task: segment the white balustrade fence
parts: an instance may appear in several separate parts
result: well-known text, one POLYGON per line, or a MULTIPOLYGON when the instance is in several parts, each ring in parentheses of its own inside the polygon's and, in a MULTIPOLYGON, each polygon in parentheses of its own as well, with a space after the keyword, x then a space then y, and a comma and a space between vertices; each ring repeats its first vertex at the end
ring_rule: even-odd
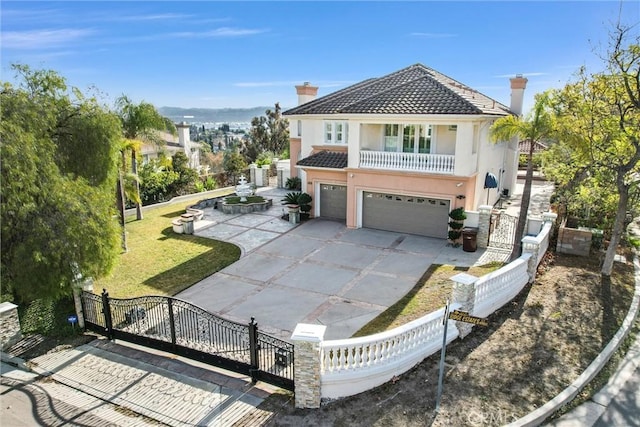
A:
MULTIPOLYGON (((432 354, 441 349, 444 330, 443 316, 446 309, 442 308, 423 317, 391 330, 365 337, 328 341, 316 340, 319 344, 320 368, 319 384, 321 398, 332 399, 353 395, 380 385, 405 372, 432 354)), ((548 213, 540 232, 536 237, 528 236, 523 239, 523 249, 525 253, 515 261, 491 273, 477 279, 473 284, 474 290, 472 316, 486 317, 513 299, 526 285, 530 279, 530 267, 537 268, 548 247, 554 216, 548 213)), ((458 337, 460 333, 454 321, 448 320, 447 343, 458 337)), ((455 303, 450 305, 452 310, 460 308, 461 304, 455 303)), ((296 374, 296 382, 303 377, 296 374)))
POLYGON ((426 172, 433 173, 454 174, 455 156, 451 155, 416 153, 388 152, 380 151, 360 151, 360 168, 366 168, 426 172))
MULTIPOLYGON (((443 318, 444 307, 423 317, 391 330, 365 337, 321 342, 320 348, 321 370, 320 379, 323 398, 338 398, 356 394, 385 383, 395 376, 405 372, 432 354, 441 349, 444 330, 443 318)), ((459 336, 453 321, 449 321, 447 337, 447 343, 459 336)))
POLYGON ((529 282, 528 263, 531 254, 524 254, 523 256, 501 268, 478 279, 475 283, 475 299, 472 314, 479 317, 486 317, 505 304, 513 299, 524 287, 529 282))

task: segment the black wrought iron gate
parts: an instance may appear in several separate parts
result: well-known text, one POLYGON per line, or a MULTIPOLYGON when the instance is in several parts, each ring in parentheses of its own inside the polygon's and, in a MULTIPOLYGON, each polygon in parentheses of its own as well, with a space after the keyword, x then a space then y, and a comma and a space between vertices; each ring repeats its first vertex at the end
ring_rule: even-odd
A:
POLYGON ((250 376, 254 381, 261 380, 289 390, 294 390, 293 361, 293 344, 260 332, 254 318, 247 325, 224 319, 188 302, 176 298, 159 296, 148 296, 129 299, 110 298, 106 290, 100 295, 84 291, 81 297, 86 328, 106 336, 111 339, 120 339, 168 352, 250 376))
POLYGON ((501 211, 491 213, 490 222, 490 229, 488 247, 503 249, 509 250, 513 249, 518 218, 501 211))

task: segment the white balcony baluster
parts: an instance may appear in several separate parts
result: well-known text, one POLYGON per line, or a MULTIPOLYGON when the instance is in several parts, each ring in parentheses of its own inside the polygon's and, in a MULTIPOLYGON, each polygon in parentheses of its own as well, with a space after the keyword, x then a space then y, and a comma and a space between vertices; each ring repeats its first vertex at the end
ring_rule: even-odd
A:
POLYGON ((432 173, 453 174, 455 165, 455 155, 449 155, 435 154, 391 152, 377 151, 360 151, 360 167, 364 168, 394 170, 402 170, 432 173))

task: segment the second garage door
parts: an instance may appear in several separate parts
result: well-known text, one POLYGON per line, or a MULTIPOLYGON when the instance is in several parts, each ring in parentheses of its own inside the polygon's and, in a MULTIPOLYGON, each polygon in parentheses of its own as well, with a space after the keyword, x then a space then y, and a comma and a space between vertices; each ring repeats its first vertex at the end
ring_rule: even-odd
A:
POLYGON ((320 217, 341 220, 346 220, 347 191, 345 186, 329 184, 320 184, 320 217))
POLYGON ((368 192, 363 192, 363 204, 362 223, 363 227, 413 234, 446 239, 448 230, 448 214, 450 210, 450 202, 446 200, 430 198, 368 192))

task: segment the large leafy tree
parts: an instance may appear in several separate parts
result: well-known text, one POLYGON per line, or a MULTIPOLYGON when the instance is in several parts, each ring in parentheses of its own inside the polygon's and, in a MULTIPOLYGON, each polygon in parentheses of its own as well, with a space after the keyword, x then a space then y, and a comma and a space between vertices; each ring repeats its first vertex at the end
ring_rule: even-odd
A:
POLYGON ((579 73, 576 81, 555 92, 552 98, 554 109, 558 118, 558 130, 562 146, 567 148, 570 153, 571 164, 562 168, 568 169, 569 183, 575 183, 578 177, 584 177, 583 184, 600 190, 603 196, 614 196, 611 204, 615 203, 615 208, 608 210, 614 212, 609 244, 600 273, 606 278, 611 275, 615 254, 625 227, 628 212, 633 211, 637 198, 640 167, 640 36, 629 41, 630 29, 618 25, 612 34, 611 45, 607 58, 607 71, 590 75, 583 69, 579 73))
POLYGON ((17 301, 27 302, 37 298, 55 298, 68 293, 78 275, 99 277, 107 273, 113 265, 117 256, 118 236, 117 225, 113 220, 113 190, 116 181, 118 142, 121 136, 120 122, 117 117, 92 98, 86 98, 78 89, 68 90, 64 79, 55 72, 45 70, 33 71, 29 67, 15 65, 17 86, 2 82, 1 102, 0 143, 2 185, 0 189, 1 234, 1 278, 4 291, 10 291, 17 301))
POLYGON ((233 184, 234 186, 237 182, 236 178, 238 173, 240 173, 248 167, 244 159, 235 149, 225 151, 223 159, 223 168, 226 174, 231 177, 232 186, 233 184))
MULTIPOLYGON (((143 143, 162 145, 163 141, 158 131, 168 131, 175 135, 175 127, 171 121, 161 115, 153 105, 145 102, 135 103, 126 96, 122 96, 116 100, 116 108, 122 122, 123 135, 125 139, 123 146, 123 165, 127 164, 124 152, 130 154, 131 175, 131 179, 129 180, 132 184, 134 191, 128 194, 130 198, 136 205, 136 215, 138 220, 143 219, 142 210, 142 203, 140 197, 140 188, 138 178, 138 162, 137 158, 140 147, 143 143)), ((127 191, 123 191, 126 196, 127 191)), ((126 189, 126 184, 120 184, 125 186, 126 189)))
POLYGON ((546 107, 546 99, 544 95, 536 96, 536 101, 533 109, 526 117, 514 116, 507 116, 496 120, 490 129, 490 139, 495 142, 509 140, 515 137, 522 141, 528 141, 530 149, 527 155, 527 165, 521 205, 516 229, 514 246, 510 258, 512 260, 520 256, 522 243, 521 242, 524 234, 531 197, 531 189, 533 174, 533 150, 536 142, 549 138, 553 132, 553 120, 546 107))
POLYGON ((264 116, 254 117, 251 122, 251 127, 249 133, 249 140, 243 150, 246 159, 249 163, 255 161, 259 154, 268 151, 278 154, 282 153, 288 146, 289 142, 289 125, 288 120, 282 117, 280 104, 276 102, 274 111, 267 109, 264 116))

